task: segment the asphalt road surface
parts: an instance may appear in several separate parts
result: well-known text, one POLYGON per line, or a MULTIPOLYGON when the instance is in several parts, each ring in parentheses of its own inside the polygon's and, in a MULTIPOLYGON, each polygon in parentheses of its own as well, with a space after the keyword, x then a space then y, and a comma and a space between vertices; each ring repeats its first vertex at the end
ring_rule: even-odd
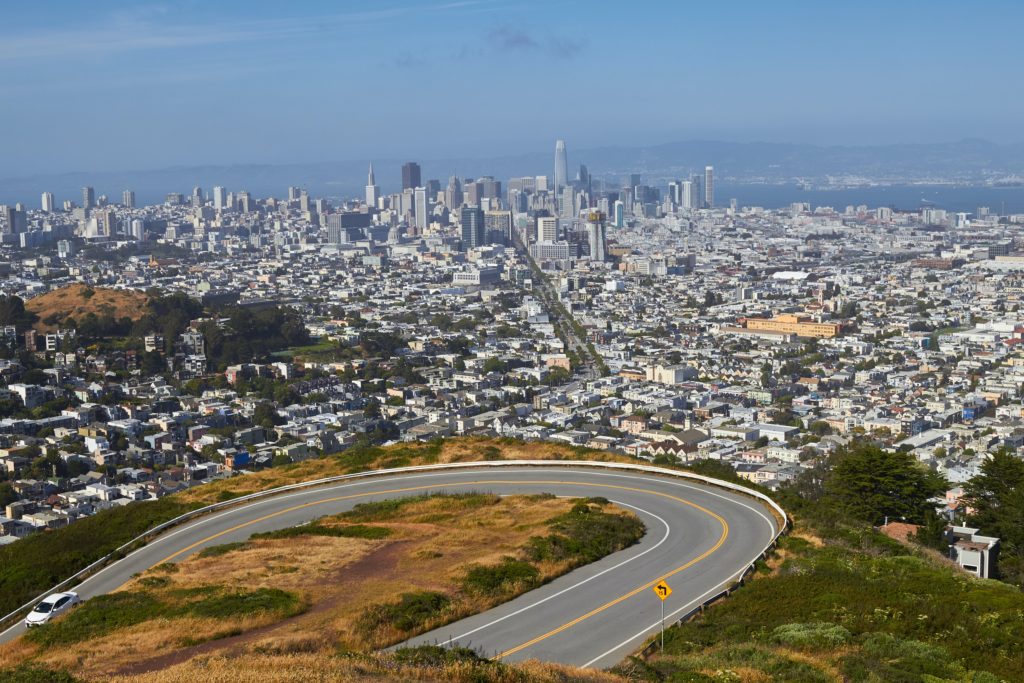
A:
MULTIPOLYGON (((84 600, 119 588, 134 575, 164 562, 178 561, 208 546, 246 540, 251 534, 297 525, 322 516, 342 512, 362 502, 429 493, 478 491, 504 495, 547 493, 572 497, 602 496, 639 515, 648 531, 636 545, 573 572, 500 606, 412 639, 409 644, 432 643, 468 646, 505 661, 536 659, 579 666, 605 668, 617 663, 660 629, 661 603, 651 587, 663 578, 673 590, 665 605, 666 624, 715 593, 758 557, 776 533, 777 522, 765 506, 751 498, 677 478, 629 471, 604 471, 597 468, 554 466, 518 466, 389 475, 351 481, 274 496, 213 514, 171 530, 75 587, 84 600)), ((20 636, 26 628, 20 623, 0 634, 0 643, 20 636)))

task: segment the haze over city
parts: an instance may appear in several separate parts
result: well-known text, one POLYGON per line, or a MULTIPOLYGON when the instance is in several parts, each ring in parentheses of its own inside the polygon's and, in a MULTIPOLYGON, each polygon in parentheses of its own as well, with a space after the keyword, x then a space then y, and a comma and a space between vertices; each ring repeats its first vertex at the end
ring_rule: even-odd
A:
POLYGON ((459 683, 761 683, 1011 683, 1024 680, 1024 150, 1018 67, 1022 7, 1008 2, 554 2, 493 0, 127 3, 8 3, 0 9, 0 161, 0 683, 244 683, 440 681, 459 683))

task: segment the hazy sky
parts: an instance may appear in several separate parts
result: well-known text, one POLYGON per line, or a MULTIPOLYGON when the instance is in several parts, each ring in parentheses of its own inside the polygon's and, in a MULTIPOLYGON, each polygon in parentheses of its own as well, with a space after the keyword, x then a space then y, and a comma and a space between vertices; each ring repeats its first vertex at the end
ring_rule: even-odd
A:
POLYGON ((77 0, 65 2, 4 2, 0 8, 4 37, 0 44, 0 178, 77 170, 114 170, 200 164, 275 163, 390 157, 425 158, 496 155, 549 148, 557 136, 571 140, 574 148, 710 139, 846 144, 945 141, 977 136, 1006 143, 1023 141, 1024 91, 1020 86, 1020 27, 1024 12, 1021 2, 821 0, 575 2, 511 0, 277 2, 184 1, 158 4, 77 0))

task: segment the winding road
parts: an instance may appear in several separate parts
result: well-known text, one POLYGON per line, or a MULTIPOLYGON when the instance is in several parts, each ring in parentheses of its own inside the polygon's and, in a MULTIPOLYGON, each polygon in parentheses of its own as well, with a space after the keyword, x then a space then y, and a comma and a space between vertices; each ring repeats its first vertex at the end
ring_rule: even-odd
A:
MULTIPOLYGON (((322 516, 342 512, 362 502, 429 493, 479 491, 503 495, 547 493, 572 497, 603 496, 640 516, 648 531, 637 544, 564 576, 500 606, 413 639, 408 644, 432 643, 468 646, 505 661, 536 659, 578 666, 604 668, 616 664, 660 629, 661 604, 651 587, 663 578, 674 589, 664 608, 668 624, 729 585, 773 542, 780 525, 768 506, 751 497, 692 480, 635 469, 583 463, 518 464, 506 461, 461 468, 394 473, 354 479, 269 496, 207 515, 170 530, 83 581, 74 589, 85 599, 118 589, 134 575, 160 563, 178 561, 210 545, 246 540, 253 533, 294 526, 322 516)), ((20 622, 0 634, 0 642, 10 641, 25 631, 20 622)))

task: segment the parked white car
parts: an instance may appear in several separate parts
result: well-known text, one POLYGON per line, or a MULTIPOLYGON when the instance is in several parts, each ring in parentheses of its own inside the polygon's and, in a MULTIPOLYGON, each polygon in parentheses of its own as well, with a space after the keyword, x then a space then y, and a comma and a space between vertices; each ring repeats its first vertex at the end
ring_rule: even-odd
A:
POLYGON ((63 592, 52 594, 39 603, 28 615, 25 620, 26 627, 40 626, 47 623, 52 619, 78 606, 82 601, 76 592, 63 592))

